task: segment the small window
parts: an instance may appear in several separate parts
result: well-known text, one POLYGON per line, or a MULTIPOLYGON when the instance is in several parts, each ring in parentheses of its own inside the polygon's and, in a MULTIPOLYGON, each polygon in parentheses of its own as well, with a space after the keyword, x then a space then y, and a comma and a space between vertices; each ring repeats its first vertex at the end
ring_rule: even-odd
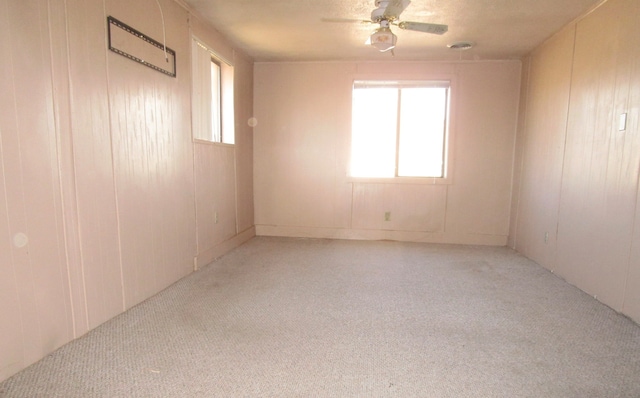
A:
POLYGON ((233 144, 235 140, 234 133, 234 122, 233 89, 234 73, 233 66, 226 62, 198 40, 194 39, 192 49, 192 126, 194 139, 220 143, 233 144))
POLYGON ((418 177, 444 178, 446 170, 447 133, 449 118, 450 82, 446 81, 356 81, 353 88, 351 162, 351 177, 379 178, 418 177))
POLYGON ((222 122, 221 79, 221 68, 218 60, 211 57, 210 67, 211 65, 211 132, 210 136, 212 141, 217 142, 222 142, 222 122))

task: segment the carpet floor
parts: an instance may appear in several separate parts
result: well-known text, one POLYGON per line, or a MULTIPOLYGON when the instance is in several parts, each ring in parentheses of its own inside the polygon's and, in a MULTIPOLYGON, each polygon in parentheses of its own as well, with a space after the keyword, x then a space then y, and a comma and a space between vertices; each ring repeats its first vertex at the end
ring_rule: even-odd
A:
POLYGON ((509 249, 492 247, 257 237, 148 300, 104 324, 0 384, 0 397, 579 397, 640 397, 640 326, 509 249))

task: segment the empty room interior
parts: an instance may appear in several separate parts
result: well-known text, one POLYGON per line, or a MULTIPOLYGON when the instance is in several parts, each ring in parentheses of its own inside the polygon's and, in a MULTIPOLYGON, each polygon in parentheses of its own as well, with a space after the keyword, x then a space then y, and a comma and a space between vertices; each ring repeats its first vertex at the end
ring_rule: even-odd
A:
POLYGON ((640 6, 639 0, 334 0, 316 1, 270 0, 0 0, 0 396, 156 396, 639 397, 640 389, 640 6))

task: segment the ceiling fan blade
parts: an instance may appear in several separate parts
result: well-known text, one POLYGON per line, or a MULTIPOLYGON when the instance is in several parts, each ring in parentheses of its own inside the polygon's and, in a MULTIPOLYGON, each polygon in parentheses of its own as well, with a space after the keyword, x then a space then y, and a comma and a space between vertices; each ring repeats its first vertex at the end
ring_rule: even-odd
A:
POLYGON ((387 19, 391 20, 398 19, 401 13, 408 7, 411 2, 410 0, 389 0, 384 12, 383 16, 387 19))
POLYGON ((406 30, 410 30, 441 35, 448 31, 448 26, 446 25, 406 21, 403 21, 396 24, 399 28, 406 30))
POLYGON ((355 19, 345 18, 322 18, 321 20, 322 22, 337 23, 354 23, 367 24, 371 24, 375 22, 368 20, 355 19))

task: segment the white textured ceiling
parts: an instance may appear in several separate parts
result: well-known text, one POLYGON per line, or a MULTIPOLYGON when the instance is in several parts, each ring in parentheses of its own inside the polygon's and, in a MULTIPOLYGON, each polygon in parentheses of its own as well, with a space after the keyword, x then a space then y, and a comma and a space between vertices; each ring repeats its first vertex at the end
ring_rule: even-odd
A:
POLYGON ((565 25, 590 10, 603 0, 413 0, 401 16, 401 20, 445 24, 449 25, 449 31, 441 36, 392 28, 398 39, 394 57, 389 53, 381 53, 364 43, 376 26, 372 25, 321 22, 323 18, 340 18, 369 19, 375 0, 183 0, 202 17, 207 20, 236 46, 258 61, 362 60, 410 60, 507 59, 520 58, 565 25), (471 41, 476 44, 474 48, 464 51, 448 49, 446 45, 458 41, 471 41))

